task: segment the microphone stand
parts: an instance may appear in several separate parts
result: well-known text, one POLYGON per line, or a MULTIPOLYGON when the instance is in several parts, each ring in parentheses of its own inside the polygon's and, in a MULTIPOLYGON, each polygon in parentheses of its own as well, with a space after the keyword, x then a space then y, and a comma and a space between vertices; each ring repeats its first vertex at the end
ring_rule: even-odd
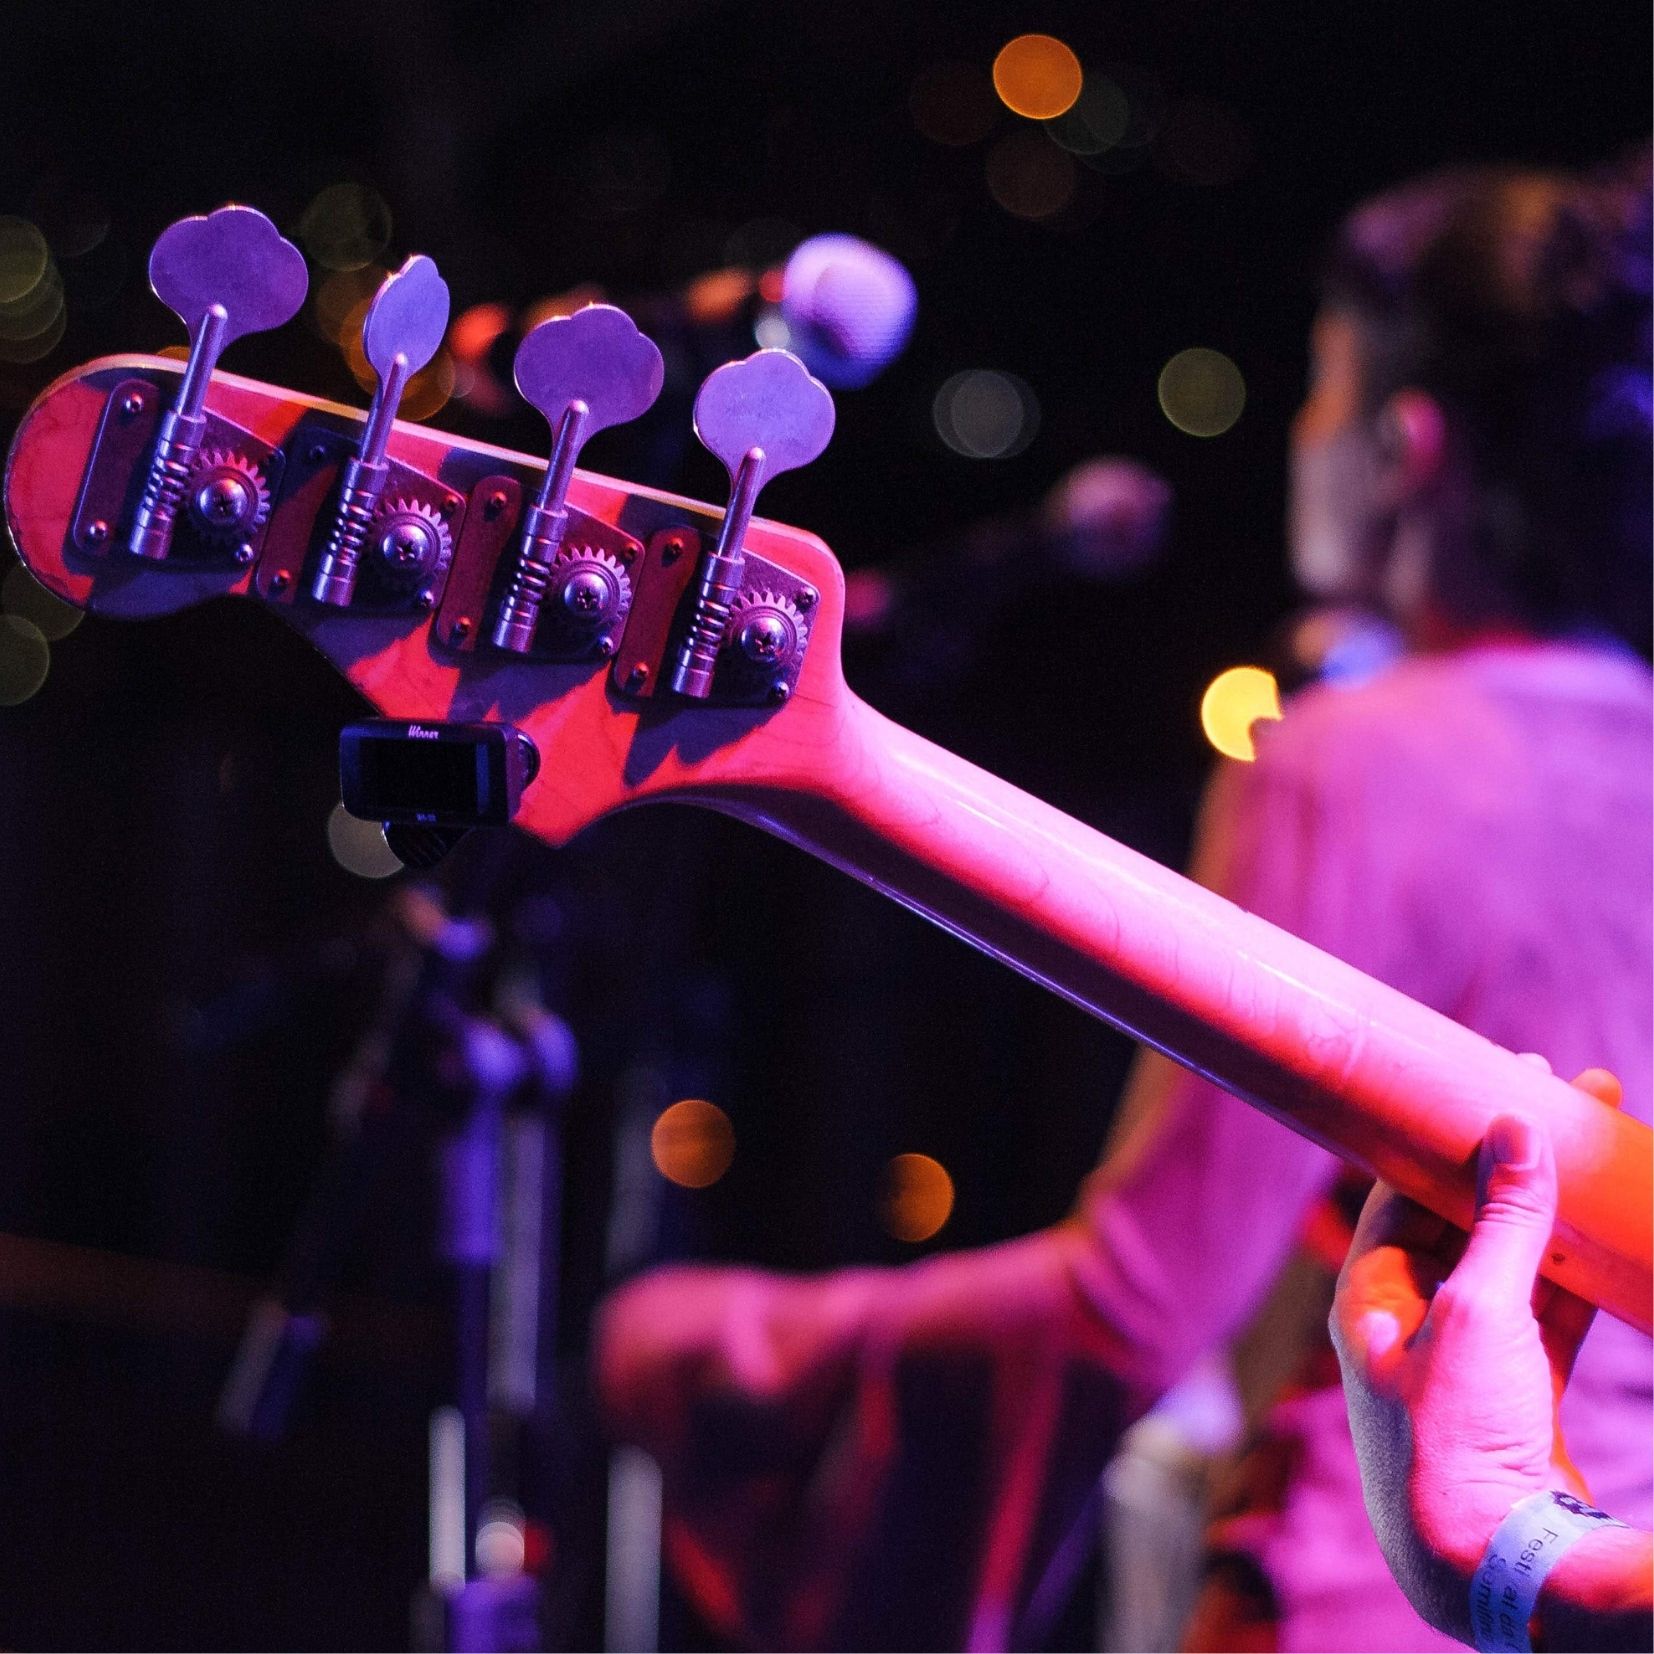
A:
POLYGON ((557 1306, 563 1114, 578 1069, 573 1034, 520 983, 493 1000, 493 1015, 475 1013, 478 979, 500 976, 495 930, 480 914, 509 841, 475 843, 448 909, 432 889, 407 886, 395 898, 407 940, 387 967, 378 1010, 332 1090, 340 1137, 322 1166, 290 1241, 278 1291, 255 1307, 219 1401, 218 1420, 227 1428, 269 1443, 281 1437, 327 1324, 321 1301, 338 1274, 374 1171, 405 1118, 407 1101, 428 1106, 442 1123, 437 1151, 438 1253, 449 1269, 454 1309, 453 1401, 431 1417, 430 1572, 414 1603, 414 1645, 429 1650, 531 1650, 539 1647, 540 1582, 526 1568, 526 1527, 520 1503, 498 1497, 500 1448, 537 1413, 544 1419, 555 1405, 551 1381, 557 1306))

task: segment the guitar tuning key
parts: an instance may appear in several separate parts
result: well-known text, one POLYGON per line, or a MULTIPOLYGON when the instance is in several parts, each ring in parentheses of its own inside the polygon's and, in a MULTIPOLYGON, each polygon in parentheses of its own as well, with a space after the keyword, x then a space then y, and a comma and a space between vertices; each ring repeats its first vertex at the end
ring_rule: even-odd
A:
POLYGON ((599 549, 562 552, 569 519, 567 495, 576 460, 584 443, 599 430, 636 419, 653 404, 663 384, 664 366, 660 351, 620 308, 592 304, 569 316, 546 320, 524 336, 514 359, 514 378, 520 394, 548 420, 552 433, 550 457, 540 488, 523 515, 515 561, 488 638, 495 648, 521 655, 532 651, 548 595, 559 605, 558 617, 579 652, 613 653, 615 628, 631 603, 629 579, 621 565, 599 549))
MULTIPOLYGON (((362 555, 377 518, 391 470, 386 455, 392 427, 408 381, 434 357, 446 332, 450 306, 449 290, 429 256, 414 254, 382 281, 365 315, 362 336, 364 354, 376 373, 377 384, 357 451, 345 465, 333 525, 310 587, 314 600, 331 606, 349 607, 355 591, 362 555)), ((442 562, 447 532, 440 518, 408 501, 383 526, 381 546, 388 570, 418 576, 442 562)))
MULTIPOLYGON (((671 688, 693 699, 706 699, 711 692, 717 659, 729 632, 732 613, 741 592, 745 537, 762 485, 775 475, 807 464, 822 452, 833 433, 835 413, 831 395, 795 355, 779 349, 766 349, 716 369, 701 386, 694 408, 694 429, 703 446, 722 461, 730 478, 731 492, 716 545, 698 572, 690 621, 673 669, 671 688)), ((757 659, 775 645, 770 632, 755 628, 750 653, 757 659)))
MULTIPOLYGON (((190 334, 190 350, 175 403, 161 421, 127 547, 131 554, 159 562, 168 556, 177 511, 194 479, 207 427, 206 392, 222 350, 242 335, 274 328, 289 320, 303 301, 309 283, 303 256, 261 212, 232 204, 205 216, 188 217, 171 225, 156 241, 148 264, 151 289, 184 323, 190 334)), ((241 477, 234 456, 214 456, 218 461, 195 503, 202 530, 211 537, 253 522, 259 510, 258 488, 241 477)))

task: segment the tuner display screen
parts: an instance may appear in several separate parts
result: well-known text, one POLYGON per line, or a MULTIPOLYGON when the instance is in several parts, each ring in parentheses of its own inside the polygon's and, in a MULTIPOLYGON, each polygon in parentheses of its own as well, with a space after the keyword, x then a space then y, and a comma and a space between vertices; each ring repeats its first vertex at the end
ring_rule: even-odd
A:
POLYGON ((372 813, 386 816, 424 814, 469 818, 479 813, 488 794, 487 749, 483 744, 466 740, 391 738, 364 739, 358 746, 359 782, 364 800, 372 800, 372 813))

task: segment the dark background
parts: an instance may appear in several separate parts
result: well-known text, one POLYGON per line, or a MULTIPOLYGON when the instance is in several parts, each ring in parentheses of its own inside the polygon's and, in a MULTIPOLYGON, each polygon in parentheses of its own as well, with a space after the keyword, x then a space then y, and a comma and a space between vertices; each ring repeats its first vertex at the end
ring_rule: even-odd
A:
MULTIPOLYGON (((915 272, 921 307, 912 347, 872 388, 843 394, 829 454, 766 493, 765 512, 817 530, 850 566, 903 559, 991 514, 1028 506, 1073 463, 1099 451, 1134 454, 1166 475, 1178 496, 1169 554, 1136 582, 1015 597, 951 672, 914 684, 870 660, 851 681, 901 720, 1166 861, 1179 859, 1207 759, 1195 708, 1214 671, 1256 655, 1293 604, 1280 552, 1286 429, 1302 384, 1316 254, 1340 213, 1373 189, 1444 161, 1499 157, 1590 164, 1647 134, 1649 22, 1642 6, 1240 5, 1221 0, 772 6, 685 0, 602 4, 22 4, 0 20, 0 211, 30 215, 76 191, 101 199, 110 229, 96 249, 62 258, 68 331, 45 361, 0 368, 0 436, 53 375, 96 354, 176 343, 181 331, 142 283, 147 245, 171 219, 241 198, 291 230, 318 189, 347 179, 373 185, 391 208, 390 257, 430 252, 463 307, 599 283, 618 297, 666 290, 783 231, 850 230, 892 246, 915 272), (1091 65, 1127 64, 1163 98, 1217 100, 1244 134, 1247 163, 1224 184, 1184 183, 1151 146, 1133 171, 1082 174, 1077 202, 1050 223, 1014 218, 986 190, 985 155, 1023 122, 1003 110, 983 141, 949 149, 915 130, 909 87, 940 61, 986 66, 1023 29, 1058 33, 1091 65), (929 417, 936 386, 969 366, 1021 375, 1044 410, 1037 438, 1016 458, 973 462, 943 447, 929 417), (1193 343, 1225 350, 1246 376, 1246 412, 1222 438, 1186 437, 1156 407, 1159 366, 1193 343)), ((325 1091, 375 993, 386 891, 332 861, 323 828, 337 795, 336 730, 359 706, 317 656, 252 606, 221 605, 138 628, 92 619, 56 646, 46 687, 0 723, 0 1644, 47 1647, 400 1647, 423 1558, 424 1413, 444 1387, 442 1297, 428 1254, 429 1189, 419 1131, 397 1142, 365 1212, 333 1344, 285 1443, 260 1450, 215 1434, 209 1418, 247 1299, 272 1269, 325 1143, 325 1091)), ((934 1154, 955 1177, 958 1206, 933 1247, 984 1244, 1060 1216, 1100 1141, 1129 1052, 1126 1042, 862 889, 735 825, 666 808, 603 825, 561 855, 526 844, 509 859, 500 901, 560 921, 539 929, 547 987, 585 1044, 586 1079, 570 1110, 565 1349, 574 1362, 602 1275, 616 1086, 643 1063, 671 1093, 712 1095, 733 1117, 739 1148, 729 1176, 668 1210, 680 1248, 794 1268, 914 1256, 878 1223, 879 1170, 898 1151, 934 1154)), ((360 403, 339 351, 300 321, 234 348, 229 367, 360 403)), ((532 420, 491 421, 451 401, 434 423, 512 445, 539 445, 532 420)), ((662 482, 717 499, 717 468, 698 452, 662 482)), ((590 1516, 558 1518, 572 1578, 596 1539, 590 1516)), ((560 1635, 576 1645, 598 1636, 588 1579, 560 1635)), ((622 469, 623 444, 588 456, 622 469)))

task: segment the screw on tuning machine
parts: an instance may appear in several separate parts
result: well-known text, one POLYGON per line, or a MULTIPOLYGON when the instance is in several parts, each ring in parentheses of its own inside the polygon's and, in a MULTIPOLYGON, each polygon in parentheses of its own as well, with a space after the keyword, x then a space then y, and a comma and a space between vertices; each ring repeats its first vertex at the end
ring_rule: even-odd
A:
POLYGON ((182 219, 161 233, 148 261, 151 289, 184 323, 190 334, 190 351, 175 404, 161 421, 127 548, 130 553, 158 562, 168 556, 175 517, 191 482, 207 427, 205 400, 212 373, 223 350, 240 336, 277 327, 291 318, 305 298, 308 278, 303 256, 264 215, 251 208, 231 204, 208 215, 182 219))
POLYGON ((559 556, 568 525, 567 493, 578 454, 585 441, 601 429, 636 419, 654 403, 664 381, 661 353, 620 308, 592 304, 570 316, 548 319, 525 335, 515 356, 514 377, 519 393, 549 421, 553 435, 550 457, 538 494, 524 513, 516 560, 489 637, 495 648, 526 655, 533 647, 547 590, 556 582, 573 632, 583 633, 601 653, 612 652, 611 626, 620 619, 628 595, 623 572, 608 569, 606 557, 571 559, 559 556))
MULTIPOLYGON (((407 382, 434 357, 446 330, 450 304, 448 289, 431 258, 415 253, 381 283, 363 319, 362 349, 378 380, 357 453, 345 465, 335 519, 310 589, 316 602, 348 608, 354 595, 361 558, 391 472, 385 455, 391 430, 407 382)), ((397 513, 381 540, 391 568, 401 567, 422 529, 411 510, 397 513)), ((440 555, 435 528, 428 528, 430 561, 440 555)))
POLYGON ((691 618, 673 670, 672 689, 695 700, 709 697, 718 655, 727 635, 732 606, 741 590, 745 535, 761 488, 771 477, 809 463, 823 451, 834 428, 834 407, 830 393, 792 353, 768 348, 716 369, 701 386, 694 408, 694 427, 701 444, 722 461, 731 480, 731 493, 716 545, 698 572, 691 618))

